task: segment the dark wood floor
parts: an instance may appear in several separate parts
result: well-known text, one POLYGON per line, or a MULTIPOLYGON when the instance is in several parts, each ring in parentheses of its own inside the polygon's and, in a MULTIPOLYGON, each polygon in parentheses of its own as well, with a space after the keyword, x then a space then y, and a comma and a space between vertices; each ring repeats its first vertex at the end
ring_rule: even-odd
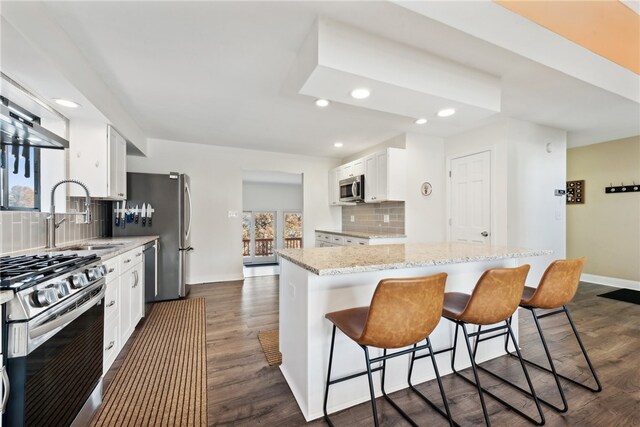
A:
MULTIPOLYGON (((278 277, 257 277, 241 281, 192 286, 189 298, 204 297, 206 301, 207 321, 207 348, 208 420, 210 425, 267 426, 297 426, 306 424, 278 367, 269 367, 261 351, 257 336, 258 331, 276 328, 278 324, 278 277)), ((562 415, 545 408, 547 426, 640 426, 640 306, 596 296, 612 288, 584 283, 570 307, 577 325, 604 387, 601 393, 595 394, 566 383, 565 390, 571 407, 568 413, 562 415)), ((588 381, 587 369, 568 326, 560 315, 542 320, 551 349, 556 357, 558 371, 588 381)), ((482 414, 475 389, 458 378, 446 376, 444 382, 454 419, 463 426, 482 425, 482 414)), ((445 421, 406 390, 392 394, 420 425, 446 425, 445 421)), ((336 414, 332 418, 337 426, 372 426, 370 404, 363 404, 336 414)), ((522 347, 526 356, 541 362, 542 349, 535 337, 531 318, 525 313, 520 323, 522 347)), ((532 425, 487 397, 493 425, 514 427, 532 425)), ((532 415, 535 408, 530 402, 487 376, 481 376, 484 385, 532 415)), ((554 402, 559 401, 551 377, 530 369, 537 392, 554 402)), ((489 362, 489 367, 516 380, 520 379, 522 374, 515 360, 505 357, 489 362)), ((408 425, 386 402, 378 399, 378 409, 382 426, 408 425)), ((431 382, 418 387, 434 401, 439 402, 437 386, 431 382)), ((314 421, 309 425, 325 425, 323 421, 314 421)))

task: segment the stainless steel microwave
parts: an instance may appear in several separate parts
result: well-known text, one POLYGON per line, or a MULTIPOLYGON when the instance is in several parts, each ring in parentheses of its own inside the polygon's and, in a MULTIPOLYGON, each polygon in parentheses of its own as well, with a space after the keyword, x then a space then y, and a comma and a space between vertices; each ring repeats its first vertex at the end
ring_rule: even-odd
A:
POLYGON ((364 175, 360 175, 344 179, 339 181, 340 201, 343 202, 364 202, 365 198, 365 179, 364 175))

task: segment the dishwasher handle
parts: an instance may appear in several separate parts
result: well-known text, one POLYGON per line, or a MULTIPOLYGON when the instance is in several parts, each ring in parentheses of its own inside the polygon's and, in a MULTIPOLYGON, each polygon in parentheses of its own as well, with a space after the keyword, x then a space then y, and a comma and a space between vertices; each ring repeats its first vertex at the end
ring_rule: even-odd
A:
POLYGON ((10 392, 10 383, 8 375, 6 369, 7 368, 3 366, 1 369, 2 374, 3 396, 0 408, 0 413, 5 413, 6 407, 8 400, 10 392))

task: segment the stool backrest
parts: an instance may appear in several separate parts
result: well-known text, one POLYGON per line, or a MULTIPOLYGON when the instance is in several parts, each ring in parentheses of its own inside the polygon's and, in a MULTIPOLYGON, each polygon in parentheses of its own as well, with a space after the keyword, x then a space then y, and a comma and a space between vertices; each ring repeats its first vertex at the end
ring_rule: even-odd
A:
POLYGON ((360 340, 361 344, 382 348, 398 348, 414 344, 426 338, 433 330, 440 320, 443 306, 445 285, 447 276, 446 272, 430 276, 411 278, 385 279, 380 281, 374 293, 369 310, 368 316, 360 340))
POLYGON ((503 321, 509 318, 517 309, 523 294, 525 282, 530 266, 526 264, 516 268, 496 268, 485 271, 478 281, 472 293, 468 303, 460 318, 466 322, 481 325, 487 325, 503 321))
POLYGON ((550 264, 544 273, 538 286, 532 298, 526 304, 541 308, 555 308, 563 306, 572 300, 576 293, 586 258, 582 258, 565 260, 557 260, 550 264))

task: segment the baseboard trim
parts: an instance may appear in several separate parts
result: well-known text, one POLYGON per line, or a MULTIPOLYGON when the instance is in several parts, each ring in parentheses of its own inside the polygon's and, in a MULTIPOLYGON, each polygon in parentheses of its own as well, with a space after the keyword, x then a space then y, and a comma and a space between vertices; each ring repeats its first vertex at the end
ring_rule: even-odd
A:
POLYGON ((581 276, 581 281, 603 285, 608 286, 619 288, 623 288, 635 290, 640 290, 640 281, 636 281, 605 276, 594 275, 590 274, 583 273, 581 276))

